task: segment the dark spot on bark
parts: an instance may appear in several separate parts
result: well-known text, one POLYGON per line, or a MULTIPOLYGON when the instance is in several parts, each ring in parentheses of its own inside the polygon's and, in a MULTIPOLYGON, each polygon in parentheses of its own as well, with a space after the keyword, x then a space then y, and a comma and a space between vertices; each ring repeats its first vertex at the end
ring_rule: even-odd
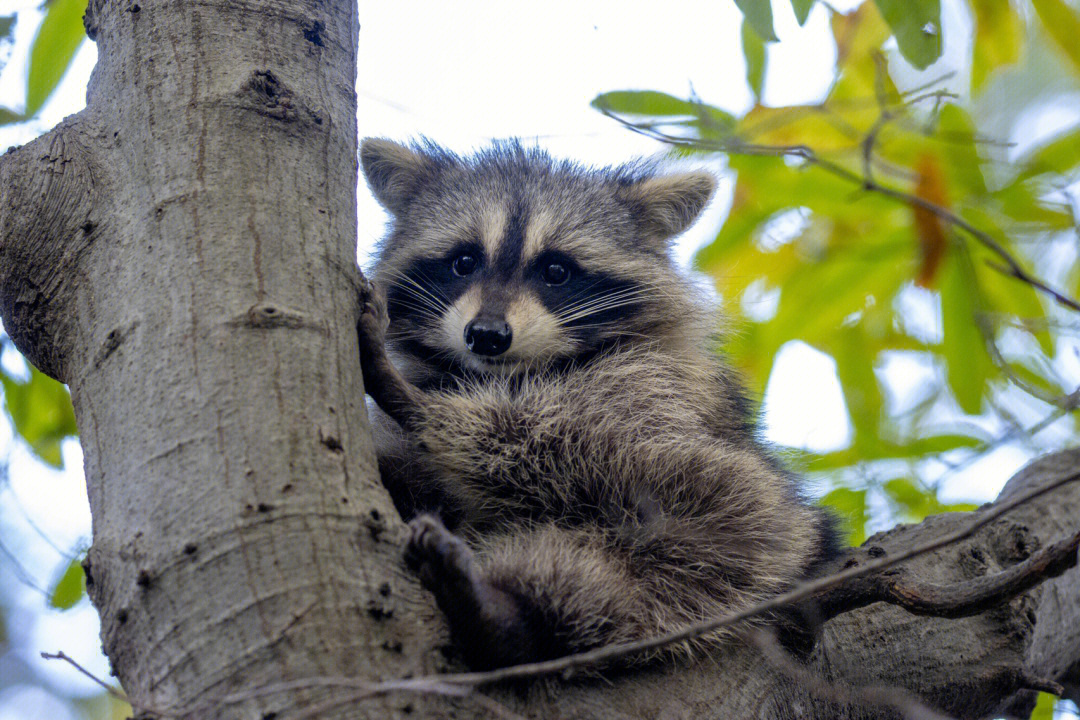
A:
POLYGON ((92 573, 92 564, 88 556, 82 560, 81 564, 84 571, 85 581, 86 586, 92 586, 94 583, 94 579, 92 573))
POLYGON ((879 558, 884 557, 887 553, 882 547, 874 545, 867 548, 867 554, 872 558, 879 558))
POLYGON ((263 502, 262 502, 257 505, 257 510, 261 513, 265 513, 270 511, 274 509, 273 505, 263 502))
POLYGON ((401 711, 402 713, 407 714, 411 714, 413 711, 413 707, 411 704, 407 704, 403 706, 402 705, 401 711))
POLYGON ((403 650, 403 645, 400 641, 396 640, 391 641, 387 640, 382 643, 381 647, 385 650, 390 652, 401 653, 403 650))
POLYGON ((349 501, 347 497, 342 497, 341 500, 342 504, 348 504, 349 501))
POLYGON ((281 489, 282 494, 283 493, 288 493, 292 491, 294 486, 290 483, 286 483, 281 489))
POLYGON ((858 566, 858 561, 854 558, 850 558, 852 559, 847 560, 843 566, 843 569, 847 569, 849 568, 858 566))
POLYGON ((242 95, 247 95, 252 108, 261 114, 278 120, 291 121, 297 117, 293 104, 292 94, 270 70, 255 71, 241 90, 242 95))
POLYGON ((197 544, 193 542, 189 542, 184 545, 183 550, 185 554, 190 556, 195 554, 197 551, 197 544))
POLYGON ((122 624, 126 623, 129 617, 128 610, 122 608, 117 612, 116 619, 118 623, 122 624))
POLYGON ((252 504, 248 503, 246 504, 245 504, 244 508, 246 512, 250 512, 254 509, 252 504))
POLYGON ((365 522, 370 534, 372 540, 378 541, 382 533, 385 529, 385 525, 380 512, 376 509, 370 510, 370 516, 365 522))
POLYGON ((385 597, 389 596, 391 593, 391 585, 387 582, 383 582, 380 586, 378 590, 379 594, 385 597))
POLYGON ((80 229, 86 234, 92 233, 95 228, 94 223, 88 220, 82 224, 80 229))
POLYGON ((147 570, 143 569, 138 572, 136 582, 139 587, 146 588, 150 586, 151 582, 151 575, 147 570))
POLYGON ((274 712, 267 712, 262 715, 262 720, 274 720, 278 717, 278 713, 274 712))
POLYGON ((325 28, 324 24, 320 21, 314 21, 311 28, 304 30, 303 35, 306 40, 319 47, 324 47, 324 42, 321 35, 325 28))
POLYGON ((136 3, 131 5, 128 10, 132 13, 136 13, 140 12, 141 8, 139 4, 136 3))
POLYGON ((320 436, 321 443, 330 450, 334 452, 340 452, 344 450, 339 438, 332 435, 320 436))
POLYGON ((375 602, 368 603, 367 610, 368 614, 374 619, 378 621, 392 617, 393 613, 393 609, 384 607, 375 602))

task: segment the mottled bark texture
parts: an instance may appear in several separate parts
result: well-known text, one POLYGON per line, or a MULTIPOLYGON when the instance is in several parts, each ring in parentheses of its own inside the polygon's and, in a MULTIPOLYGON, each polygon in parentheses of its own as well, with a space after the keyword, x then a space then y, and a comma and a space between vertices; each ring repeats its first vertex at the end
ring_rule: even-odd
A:
MULTIPOLYGON (((86 22, 101 51, 86 109, 45 136, 0 158, 0 309, 8 332, 31 361, 71 386, 83 444, 95 531, 86 569, 91 597, 101 613, 103 644, 124 687, 143 710, 190 718, 478 717, 492 714, 478 701, 390 693, 341 705, 331 701, 356 693, 331 681, 380 680, 441 670, 445 627, 401 561, 402 526, 377 480, 364 405, 355 331, 359 277, 355 267, 356 110, 354 92, 358 8, 350 0, 91 0, 86 22)), ((1061 681, 1075 699, 1080 691, 1080 573, 1074 570, 977 617, 950 620, 918 616, 878 603, 829 620, 804 669, 838 686, 873 684, 908 688, 956 717, 978 717, 1030 707, 1033 678, 1061 681)), ((891 710, 831 698, 749 648, 733 645, 720 656, 686 668, 667 668, 602 682, 485 689, 505 707, 534 718, 696 718, 893 717, 891 710)), ((1074 483, 1044 497, 963 542, 910 562, 911 576, 940 584, 962 582, 1012 565, 1078 526, 1080 490, 1074 483)), ((884 533, 839 563, 896 551, 955 527, 966 517, 950 514, 884 533)), ((1006 494, 1080 466, 1080 453, 1050 457, 1010 482, 1006 494)))

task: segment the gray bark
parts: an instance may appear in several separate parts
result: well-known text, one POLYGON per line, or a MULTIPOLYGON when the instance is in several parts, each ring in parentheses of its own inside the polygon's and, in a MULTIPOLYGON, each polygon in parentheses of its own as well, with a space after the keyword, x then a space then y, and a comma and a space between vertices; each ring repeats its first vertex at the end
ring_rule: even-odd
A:
MULTIPOLYGON (((34 364, 70 385, 78 417, 95 528, 87 565, 90 594, 101 615, 104 646, 125 689, 142 708, 199 718, 398 717, 477 717, 485 713, 474 700, 389 694, 335 706, 324 703, 353 693, 326 680, 382 680, 442 670, 445 629, 432 604, 400 562, 403 526, 377 480, 354 334, 359 276, 355 266, 356 107, 354 93, 358 9, 349 0, 145 0, 91 0, 87 23, 101 50, 85 110, 0 162, 0 310, 11 337, 34 364)), ((1080 575, 1075 569, 999 609, 959 621, 919 617, 879 603, 828 622, 805 669, 837 684, 906 687, 959 718, 1022 712, 1031 701, 1026 673, 1062 681, 1076 698, 1080 681, 1080 575)), ((764 661, 754 648, 733 645, 720 656, 690 666, 637 673, 606 683, 538 683, 528 688, 484 690, 524 716, 543 718, 891 717, 891 710, 836 702, 764 661)), ((914 575, 937 582, 958 581, 1006 567, 1078 526, 1080 490, 1074 483, 1038 500, 966 541, 911 562, 914 575)), ((876 536, 846 559, 862 560, 873 546, 890 553, 953 528, 966 517, 950 514, 876 536)), ((1080 453, 1053 456, 1011 481, 1005 494, 1077 467, 1080 453)))

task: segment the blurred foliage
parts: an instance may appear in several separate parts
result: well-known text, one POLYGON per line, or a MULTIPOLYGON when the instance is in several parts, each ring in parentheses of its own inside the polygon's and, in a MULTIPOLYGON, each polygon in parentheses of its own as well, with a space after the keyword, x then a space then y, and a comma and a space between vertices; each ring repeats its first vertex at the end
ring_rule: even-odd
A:
MULTIPOLYGON (((87 7, 88 0, 49 0, 45 4, 46 14, 39 28, 30 50, 28 77, 23 112, 0 106, 0 125, 24 121, 33 117, 41 108, 56 88, 86 36, 82 19, 87 7)), ((0 17, 0 58, 2 58, 4 39, 9 37, 14 25, 14 17, 0 17)), ((0 69, 4 63, 0 61, 0 69)))
POLYGON ((49 602, 52 607, 62 610, 68 610, 75 606, 82 598, 85 593, 85 575, 80 558, 75 558, 69 562, 61 575, 53 585, 49 598, 49 602))
POLYGON ((65 386, 29 366, 29 380, 21 380, 0 366, 0 384, 3 388, 4 406, 11 420, 14 430, 40 460, 55 468, 63 468, 61 449, 62 441, 77 434, 74 412, 68 392, 65 386))
MULTIPOLYGON (((1063 355, 1077 355, 1080 315, 1049 293, 1002 270, 1010 260, 1069 300, 1080 294, 1076 209, 1080 162, 1080 128, 1074 111, 1069 126, 1033 146, 1025 126, 1032 108, 1079 93, 1080 10, 1062 0, 967 0, 973 31, 970 57, 962 68, 936 66, 943 49, 939 0, 867 0, 846 15, 826 7, 837 50, 835 77, 824 101, 776 108, 761 101, 770 43, 775 35, 766 2, 737 2, 745 15, 742 42, 754 105, 739 117, 719 108, 646 90, 604 93, 592 105, 636 131, 669 143, 678 155, 720 156, 734 180, 730 211, 712 242, 697 252, 695 267, 711 277, 738 327, 728 351, 757 393, 764 393, 781 347, 799 339, 834 359, 851 425, 850 443, 837 451, 804 455, 806 470, 827 476, 830 489, 821 499, 842 518, 851 544, 864 541, 875 513, 913 523, 930 514, 973 509, 972 504, 944 502, 937 496, 942 478, 1017 440, 1035 443, 1034 435, 1055 422, 1066 425, 1065 438, 1075 433, 1076 379, 1063 370, 1063 355), (887 367, 898 358, 918 363, 933 380, 901 393, 887 367), (1021 422, 1019 408, 1033 411, 1041 422, 1021 422)), ((797 21, 803 24, 814 2, 792 0, 797 21)))

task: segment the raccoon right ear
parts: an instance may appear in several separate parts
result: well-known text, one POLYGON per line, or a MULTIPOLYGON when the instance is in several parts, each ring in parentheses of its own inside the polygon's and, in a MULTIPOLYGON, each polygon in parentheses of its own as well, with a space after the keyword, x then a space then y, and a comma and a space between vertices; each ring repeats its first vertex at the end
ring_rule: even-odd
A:
POLYGON ((424 181, 435 169, 435 163, 423 153, 407 146, 383 138, 366 138, 361 142, 360 159, 368 185, 379 202, 392 214, 401 215, 424 181))
POLYGON ((620 197, 628 204, 646 239, 664 242, 686 230, 697 218, 707 204, 716 188, 716 179, 712 174, 704 171, 692 171, 681 173, 648 177, 622 186, 619 190, 620 197))

